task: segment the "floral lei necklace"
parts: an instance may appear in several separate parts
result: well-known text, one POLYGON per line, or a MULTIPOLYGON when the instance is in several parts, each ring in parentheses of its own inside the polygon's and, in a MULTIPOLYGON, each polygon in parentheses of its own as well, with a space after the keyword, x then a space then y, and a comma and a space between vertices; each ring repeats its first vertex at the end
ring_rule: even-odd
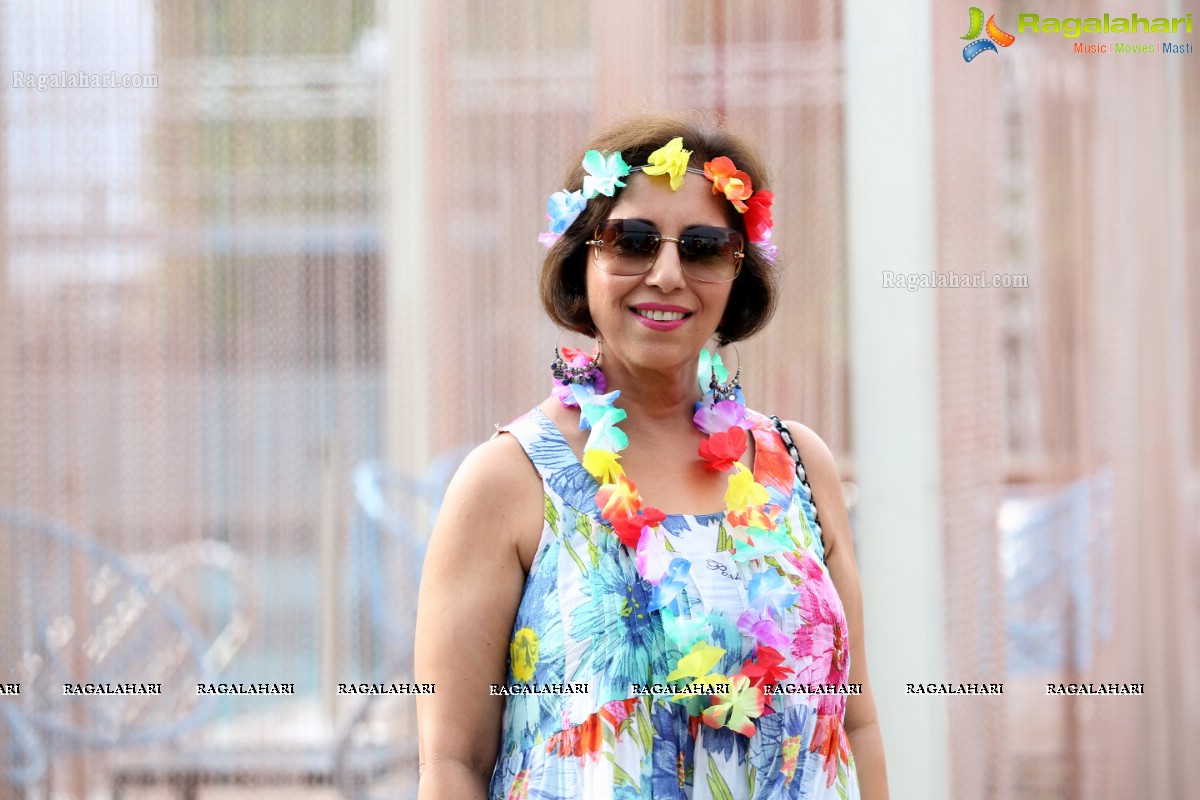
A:
MULTIPOLYGON (((708 643, 712 627, 706 618, 686 619, 681 597, 692 563, 674 550, 660 527, 667 515, 643 503, 636 486, 619 463, 621 451, 628 447, 628 437, 618 426, 628 415, 614 404, 621 391, 605 392, 606 382, 594 358, 574 348, 563 348, 562 355, 570 374, 556 370, 554 394, 565 406, 580 408, 580 427, 589 430, 581 465, 600 485, 595 497, 602 518, 635 557, 636 570, 654 589, 648 611, 660 613, 669 649, 680 654, 666 680, 681 692, 670 697, 713 728, 727 727, 749 737, 756 731, 755 719, 773 712, 764 689, 787 678, 792 673, 779 650, 790 642, 779 626, 783 614, 800 596, 790 582, 772 569, 755 575, 747 585, 749 609, 736 621, 739 632, 754 639, 754 654, 729 676, 711 672, 726 654, 725 649, 708 643), (708 694, 704 686, 727 685, 728 693, 708 694)), ((747 446, 746 435, 753 428, 739 386, 723 393, 718 384, 729 380, 719 355, 702 349, 698 369, 698 384, 705 397, 697 403, 693 423, 709 437, 699 445, 698 453, 707 468, 729 473, 721 535, 736 563, 792 550, 794 545, 777 526, 782 510, 771 503, 767 489, 740 460, 747 446)))

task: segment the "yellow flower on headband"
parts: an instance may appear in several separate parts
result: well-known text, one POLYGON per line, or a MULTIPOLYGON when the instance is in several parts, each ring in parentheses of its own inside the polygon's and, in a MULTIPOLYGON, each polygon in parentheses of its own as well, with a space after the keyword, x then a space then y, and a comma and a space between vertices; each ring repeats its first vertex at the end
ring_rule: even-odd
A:
POLYGON ((659 175, 668 174, 670 178, 670 188, 676 192, 681 186, 688 166, 691 151, 682 149, 683 137, 675 137, 666 144, 650 154, 647 165, 642 168, 642 172, 649 175, 659 175))

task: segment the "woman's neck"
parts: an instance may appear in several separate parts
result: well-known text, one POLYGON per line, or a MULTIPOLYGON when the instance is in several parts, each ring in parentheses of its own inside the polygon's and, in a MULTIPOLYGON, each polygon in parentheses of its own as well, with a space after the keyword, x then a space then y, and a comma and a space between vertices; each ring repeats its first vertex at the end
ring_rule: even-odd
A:
POLYGON ((690 421, 694 413, 696 403, 701 397, 696 378, 696 365, 695 361, 667 370, 655 370, 631 368, 624 364, 605 360, 601 364, 608 391, 620 390, 621 394, 616 404, 627 412, 630 422, 637 428, 643 423, 659 424, 676 420, 686 419, 690 421))

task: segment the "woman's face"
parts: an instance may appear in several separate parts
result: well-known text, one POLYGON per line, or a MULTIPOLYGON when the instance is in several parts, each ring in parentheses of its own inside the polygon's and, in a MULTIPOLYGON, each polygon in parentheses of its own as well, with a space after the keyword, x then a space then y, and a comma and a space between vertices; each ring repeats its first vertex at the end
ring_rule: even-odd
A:
MULTIPOLYGON (((692 364, 703 346, 711 339, 724 314, 733 282, 707 283, 689 278, 683 271, 676 242, 663 241, 649 271, 632 277, 606 273, 597 266, 594 252, 587 253, 586 285, 590 315, 602 341, 605 364, 617 359, 632 368, 669 369, 692 364)), ((727 227, 722 196, 712 194, 712 184, 702 176, 688 172, 679 191, 670 190, 668 179, 634 172, 627 178, 608 219, 635 219, 651 224, 665 237, 676 237, 693 226, 727 227)), ((600 259, 606 258, 601 247, 600 259)))

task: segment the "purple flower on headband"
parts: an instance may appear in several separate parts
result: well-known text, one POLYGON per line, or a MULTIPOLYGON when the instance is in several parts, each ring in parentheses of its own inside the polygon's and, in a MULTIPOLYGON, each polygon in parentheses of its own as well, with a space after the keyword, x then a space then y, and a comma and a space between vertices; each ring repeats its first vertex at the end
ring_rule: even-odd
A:
POLYGON ((586 206, 586 200, 581 191, 569 192, 562 190, 551 195, 547 203, 547 216, 550 221, 549 232, 556 235, 562 235, 582 212, 586 206))
POLYGON ((770 240, 772 233, 772 229, 768 228, 763 231, 761 239, 753 242, 753 246, 757 247, 768 262, 772 264, 776 263, 778 256, 778 247, 772 244, 770 240))

